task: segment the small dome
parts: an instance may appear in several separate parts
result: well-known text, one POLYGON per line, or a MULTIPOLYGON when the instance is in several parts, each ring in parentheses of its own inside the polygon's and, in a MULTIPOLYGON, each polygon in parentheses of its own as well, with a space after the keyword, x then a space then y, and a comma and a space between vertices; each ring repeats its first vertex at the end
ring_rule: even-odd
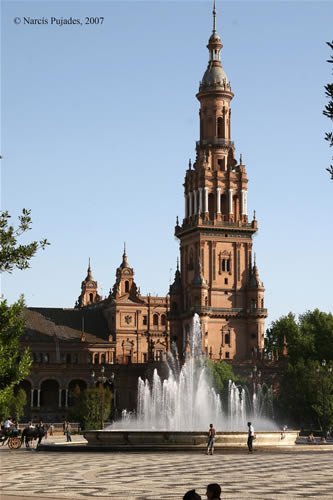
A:
POLYGON ((217 43, 221 44, 221 40, 219 36, 216 32, 212 32, 214 33, 210 36, 208 44, 215 43, 213 44, 217 43))
POLYGON ((229 84, 228 78, 222 66, 215 65, 209 64, 207 69, 204 75, 201 83, 200 88, 208 86, 219 85, 222 87, 229 84))

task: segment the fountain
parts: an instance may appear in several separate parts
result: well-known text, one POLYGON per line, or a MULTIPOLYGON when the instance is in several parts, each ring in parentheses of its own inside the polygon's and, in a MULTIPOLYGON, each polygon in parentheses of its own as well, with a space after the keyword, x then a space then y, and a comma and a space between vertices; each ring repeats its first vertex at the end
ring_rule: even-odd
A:
POLYGON ((168 358, 168 378, 162 380, 155 368, 151 384, 148 380, 138 379, 138 389, 137 410, 135 414, 123 411, 121 419, 104 431, 86 431, 85 436, 88 440, 89 445, 108 446, 114 449, 186 449, 207 446, 207 428, 212 422, 219 433, 223 431, 217 440, 216 446, 245 446, 247 421, 254 421, 261 445, 274 442, 275 445, 288 444, 296 440, 296 433, 284 433, 283 441, 276 425, 268 416, 272 413, 272 392, 263 384, 256 384, 253 396, 248 389, 229 381, 227 401, 223 402, 210 383, 206 358, 202 354, 201 326, 199 316, 195 314, 190 337, 187 341, 187 356, 185 362, 180 368, 175 348, 168 358))

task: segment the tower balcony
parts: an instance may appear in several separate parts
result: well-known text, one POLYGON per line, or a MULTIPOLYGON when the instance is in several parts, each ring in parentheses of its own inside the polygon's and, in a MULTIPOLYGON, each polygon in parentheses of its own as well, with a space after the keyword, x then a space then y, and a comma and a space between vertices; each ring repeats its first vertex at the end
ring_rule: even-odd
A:
POLYGON ((202 316, 206 316, 218 318, 223 318, 238 317, 247 318, 251 317, 252 319, 259 318, 266 318, 268 314, 267 308, 258 308, 255 310, 251 310, 248 308, 238 308, 232 307, 226 308, 205 306, 201 305, 189 307, 186 311, 179 312, 175 312, 169 311, 168 316, 168 320, 175 320, 187 317, 196 313, 202 316))
POLYGON ((196 141, 196 144, 197 148, 201 146, 213 145, 214 146, 230 147, 234 149, 234 142, 228 139, 220 138, 216 138, 212 139, 205 139, 198 141, 196 141))
POLYGON ((219 316, 240 316, 244 317, 248 316, 266 318, 268 314, 267 308, 248 309, 250 308, 224 308, 204 306, 194 306, 190 308, 191 313, 196 313, 200 315, 219 316))
POLYGON ((175 236, 179 237, 185 233, 193 231, 195 229, 202 229, 217 230, 221 231, 225 230, 232 231, 237 231, 241 230, 242 232, 250 234, 254 234, 258 228, 256 221, 252 221, 251 223, 240 220, 236 221, 221 220, 215 219, 211 220, 207 218, 203 215, 204 216, 197 216, 199 215, 189 217, 183 220, 182 226, 175 226, 175 236))

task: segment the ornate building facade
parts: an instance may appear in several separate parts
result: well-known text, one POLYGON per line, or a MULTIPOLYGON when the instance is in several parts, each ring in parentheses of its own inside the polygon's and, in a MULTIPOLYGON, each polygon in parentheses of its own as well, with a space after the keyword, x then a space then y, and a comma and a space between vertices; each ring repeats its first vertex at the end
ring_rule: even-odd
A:
POLYGON ((253 255, 252 238, 259 226, 255 217, 249 222, 247 207, 247 174, 242 159, 235 160, 235 148, 231 133, 231 102, 233 95, 230 84, 221 62, 222 42, 216 31, 216 14, 214 5, 213 16, 213 31, 208 43, 209 61, 196 97, 200 104, 200 137, 196 144, 196 159, 192 166, 191 160, 185 175, 185 212, 181 225, 178 220, 174 232, 180 243, 180 262, 168 294, 164 297, 142 296, 134 280, 134 269, 129 265, 125 247, 120 265, 117 269, 115 282, 107 298, 101 297, 89 263, 87 274, 81 285, 81 293, 73 309, 45 308, 30 308, 26 310, 27 330, 21 344, 31 347, 34 359, 31 375, 21 384, 27 392, 29 404, 26 412, 29 417, 40 416, 61 419, 67 414, 72 389, 77 385, 83 389, 92 384, 91 371, 99 364, 115 374, 117 392, 116 404, 119 408, 134 408, 136 404, 136 387, 138 375, 144 376, 154 364, 164 360, 172 342, 176 342, 180 358, 184 355, 188 347, 194 312, 200 316, 202 331, 202 351, 213 360, 241 361, 258 356, 263 348, 264 338, 264 322, 268 312, 264 307, 264 290, 253 255))

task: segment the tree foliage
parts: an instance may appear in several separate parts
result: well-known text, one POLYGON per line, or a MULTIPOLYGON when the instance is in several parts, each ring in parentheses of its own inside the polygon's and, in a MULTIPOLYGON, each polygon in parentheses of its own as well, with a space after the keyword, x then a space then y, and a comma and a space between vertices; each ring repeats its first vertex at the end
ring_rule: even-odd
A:
POLYGON ((10 394, 8 398, 1 400, 0 405, 0 420, 3 420, 9 416, 19 421, 20 417, 24 414, 24 408, 27 402, 27 396, 25 391, 21 388, 16 391, 14 390, 10 391, 10 394))
POLYGON ((22 235, 31 229, 32 220, 30 215, 31 211, 23 208, 22 213, 18 218, 19 223, 17 228, 10 224, 10 215, 7 210, 0 212, 0 272, 12 272, 15 268, 22 269, 30 268, 30 260, 36 253, 38 249, 43 249, 50 243, 45 239, 25 244, 19 243, 18 240, 22 235))
POLYGON ((112 394, 109 388, 101 386, 94 388, 89 388, 82 391, 77 385, 71 393, 71 398, 73 405, 70 412, 70 418, 81 423, 82 428, 86 430, 93 429, 99 429, 101 426, 101 421, 106 421, 110 418, 112 398, 112 394))
POLYGON ((229 380, 236 382, 240 380, 234 373, 231 365, 223 361, 214 362, 210 360, 206 360, 206 368, 213 387, 218 394, 222 395, 225 390, 227 389, 229 380))
MULTIPOLYGON (((329 100, 328 104, 324 107, 323 114, 331 120, 333 120, 333 83, 328 83, 325 87, 325 94, 328 100, 329 100)), ((325 134, 325 140, 328 141, 330 147, 333 147, 333 132, 331 131, 325 134)), ((333 165, 331 164, 329 168, 325 169, 330 173, 332 181, 333 179, 333 165)), ((333 63, 333 56, 331 55, 327 62, 329 63, 333 63)), ((333 41, 326 44, 333 50, 333 41)))
POLYGON ((283 374, 277 404, 283 417, 289 416, 290 420, 299 425, 303 423, 310 423, 323 429, 333 426, 333 315, 316 309, 300 315, 298 319, 291 313, 275 321, 267 331, 267 337, 266 348, 269 353, 282 355, 284 341, 287 345, 287 364, 283 374), (327 361, 325 366, 320 365, 323 360, 327 361))
POLYGON ((297 321, 292 313, 282 317, 272 323, 271 327, 266 331, 266 352, 273 355, 277 353, 280 357, 283 353, 283 347, 284 341, 286 341, 288 352, 288 358, 290 362, 294 363, 302 359, 325 360, 333 360, 333 315, 316 309, 300 315, 297 321))
MULTIPOLYGON (((24 331, 25 326, 23 316, 24 302, 22 298, 12 305, 8 305, 6 300, 0 300, 0 407, 1 411, 9 411, 13 403, 14 393, 14 388, 29 372, 32 361, 28 350, 20 351, 20 338, 24 331)), ((44 249, 49 244, 46 239, 25 244, 19 243, 18 239, 31 229, 31 222, 30 210, 23 209, 16 228, 10 224, 10 214, 6 211, 0 211, 0 273, 7 272, 11 272, 15 269, 25 269, 29 267, 31 258, 35 255, 38 249, 44 249)), ((18 405, 21 398, 19 396, 18 405)))
POLYGON ((24 304, 23 298, 20 298, 17 302, 10 306, 8 305, 6 300, 0 301, 0 408, 7 408, 13 397, 13 391, 15 386, 28 375, 32 361, 30 353, 26 348, 23 352, 20 348, 20 338, 24 331, 25 325, 23 316, 24 304))
POLYGON ((306 425, 321 429, 330 429, 333 425, 333 375, 330 370, 333 366, 333 362, 323 367, 319 361, 309 359, 305 361, 301 359, 293 364, 289 363, 282 379, 278 404, 284 415, 288 415, 292 422, 299 426, 306 425))

